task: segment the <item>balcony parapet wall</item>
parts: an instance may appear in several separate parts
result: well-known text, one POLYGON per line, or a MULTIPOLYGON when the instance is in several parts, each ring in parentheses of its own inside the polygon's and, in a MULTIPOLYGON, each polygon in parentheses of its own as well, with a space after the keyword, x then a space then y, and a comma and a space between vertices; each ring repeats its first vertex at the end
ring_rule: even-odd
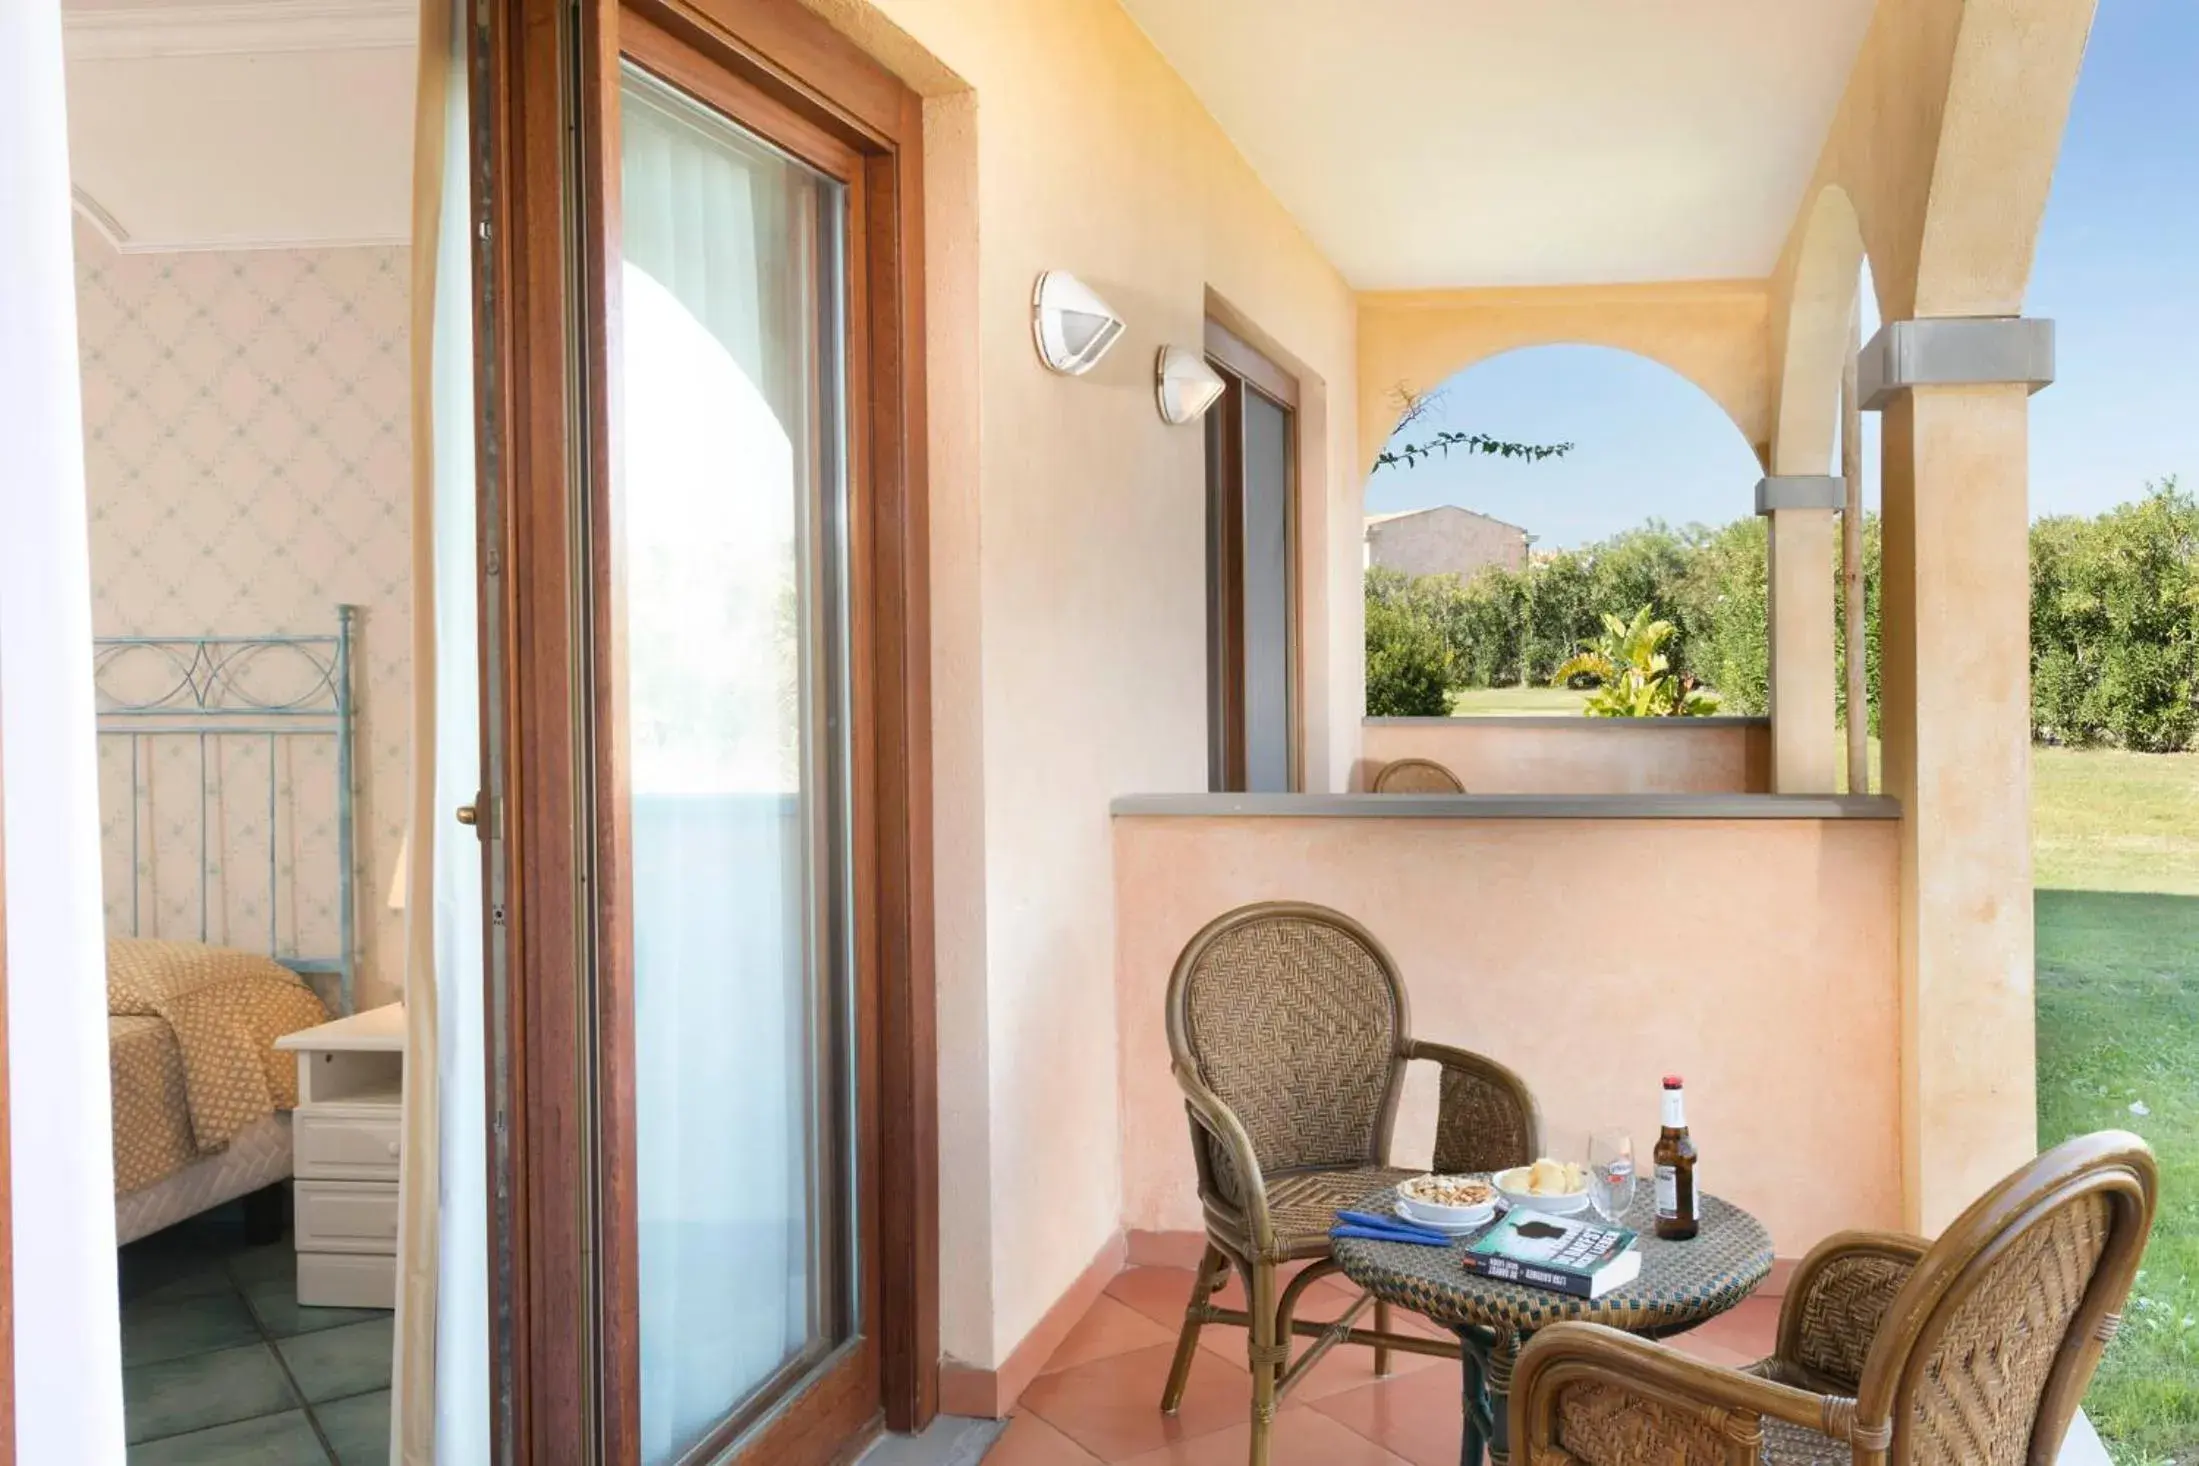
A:
MULTIPOLYGON (((1196 794, 1128 796, 1113 805, 1124 1227, 1130 1233, 1187 1233, 1200 1224, 1180 1096, 1170 1075, 1162 1006, 1170 970, 1187 941, 1216 915, 1248 902, 1289 898, 1330 905, 1364 922, 1400 963, 1417 1036, 1487 1052, 1526 1076, 1544 1108, 1546 1154, 1577 1160, 1592 1129, 1624 1126, 1644 1150, 1655 1136, 1660 1076, 1684 1072, 1706 1188, 1761 1215, 1782 1257, 1795 1257, 1838 1228, 1898 1226, 1902 1213, 1898 811, 1891 800, 1741 796, 1257 796, 1196 794)), ((1413 1073, 1399 1114, 1397 1164, 1425 1164, 1433 1134, 1434 1075, 1413 1073)))

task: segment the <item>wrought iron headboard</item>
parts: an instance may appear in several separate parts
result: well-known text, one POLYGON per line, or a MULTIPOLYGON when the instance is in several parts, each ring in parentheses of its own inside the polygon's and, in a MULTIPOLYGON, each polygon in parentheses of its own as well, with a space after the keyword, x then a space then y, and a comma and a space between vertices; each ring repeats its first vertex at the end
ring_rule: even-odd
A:
MULTIPOLYGON (((132 935, 181 935, 165 927, 157 910, 148 932, 144 897, 158 888, 162 833, 197 839, 197 939, 231 944, 233 906, 251 909, 251 881, 242 894, 229 878, 231 774, 240 747, 266 763, 264 821, 266 942, 268 954, 302 976, 332 976, 341 1013, 353 1012, 357 958, 353 657, 359 607, 340 604, 335 635, 116 637, 96 639, 94 675, 104 788, 108 748, 128 746, 129 926, 132 935), (305 952, 302 917, 286 937, 281 919, 286 889, 294 902, 299 876, 297 850, 284 864, 283 794, 290 794, 291 845, 299 844, 296 753, 301 741, 333 740, 335 953, 305 952), (197 822, 162 820, 153 798, 160 758, 170 749, 187 759, 196 742, 197 822), (218 886, 222 920, 216 930, 210 902, 218 886)), ((103 820, 103 835, 113 830, 112 811, 103 820)))

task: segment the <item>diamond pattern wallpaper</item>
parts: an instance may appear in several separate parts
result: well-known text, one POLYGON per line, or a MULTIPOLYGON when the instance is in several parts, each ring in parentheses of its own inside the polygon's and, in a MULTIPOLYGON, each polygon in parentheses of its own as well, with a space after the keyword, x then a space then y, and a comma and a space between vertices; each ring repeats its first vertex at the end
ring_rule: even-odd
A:
MULTIPOLYGON (((403 918, 386 907, 406 817, 409 721, 409 399, 407 251, 394 247, 121 255, 83 225, 77 230, 77 266, 95 633, 104 636, 332 634, 340 602, 363 607, 355 645, 357 910, 363 954, 357 1004, 364 1009, 399 996, 403 918)), ((109 930, 179 938, 198 936, 267 951, 271 926, 285 952, 332 956, 336 948, 334 778, 324 739, 269 752, 265 741, 237 738, 201 764, 185 738, 139 756, 136 819, 128 739, 102 739, 102 803, 109 930), (271 787, 282 866, 269 891, 271 787), (216 877, 199 881, 202 839, 216 877), (196 808, 199 787, 212 803, 203 825, 196 808)))

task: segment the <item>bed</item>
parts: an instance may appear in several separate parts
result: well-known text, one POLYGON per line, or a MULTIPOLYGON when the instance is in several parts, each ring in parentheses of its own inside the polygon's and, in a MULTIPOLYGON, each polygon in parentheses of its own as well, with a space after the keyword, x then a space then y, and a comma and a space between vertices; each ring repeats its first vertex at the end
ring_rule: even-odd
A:
POLYGON ((352 664, 356 608, 339 607, 336 633, 322 636, 102 638, 95 649, 108 932, 107 971, 117 1239, 127 1243, 224 1202, 263 1190, 291 1175, 290 1110, 297 1102, 295 1060, 273 1048, 275 1038, 353 1011, 356 958, 352 664))

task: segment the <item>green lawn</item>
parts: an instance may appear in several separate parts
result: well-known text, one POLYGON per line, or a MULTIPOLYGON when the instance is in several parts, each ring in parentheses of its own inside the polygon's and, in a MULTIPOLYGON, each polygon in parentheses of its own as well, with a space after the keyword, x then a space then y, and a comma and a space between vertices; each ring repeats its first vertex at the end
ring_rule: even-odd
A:
POLYGON ((1454 716, 1502 716, 1579 715, 1588 695, 1583 691, 1543 687, 1466 688, 1452 693, 1452 712, 1454 716))
POLYGON ((2199 755, 2161 756, 2041 748, 2035 752, 2034 805, 2038 955, 2039 1136, 2043 1146, 2101 1127, 2134 1129, 2151 1143, 2162 1166, 2162 1203, 2154 1237, 2122 1330, 2085 1404, 2119 1463, 2199 1463, 2199 755))

